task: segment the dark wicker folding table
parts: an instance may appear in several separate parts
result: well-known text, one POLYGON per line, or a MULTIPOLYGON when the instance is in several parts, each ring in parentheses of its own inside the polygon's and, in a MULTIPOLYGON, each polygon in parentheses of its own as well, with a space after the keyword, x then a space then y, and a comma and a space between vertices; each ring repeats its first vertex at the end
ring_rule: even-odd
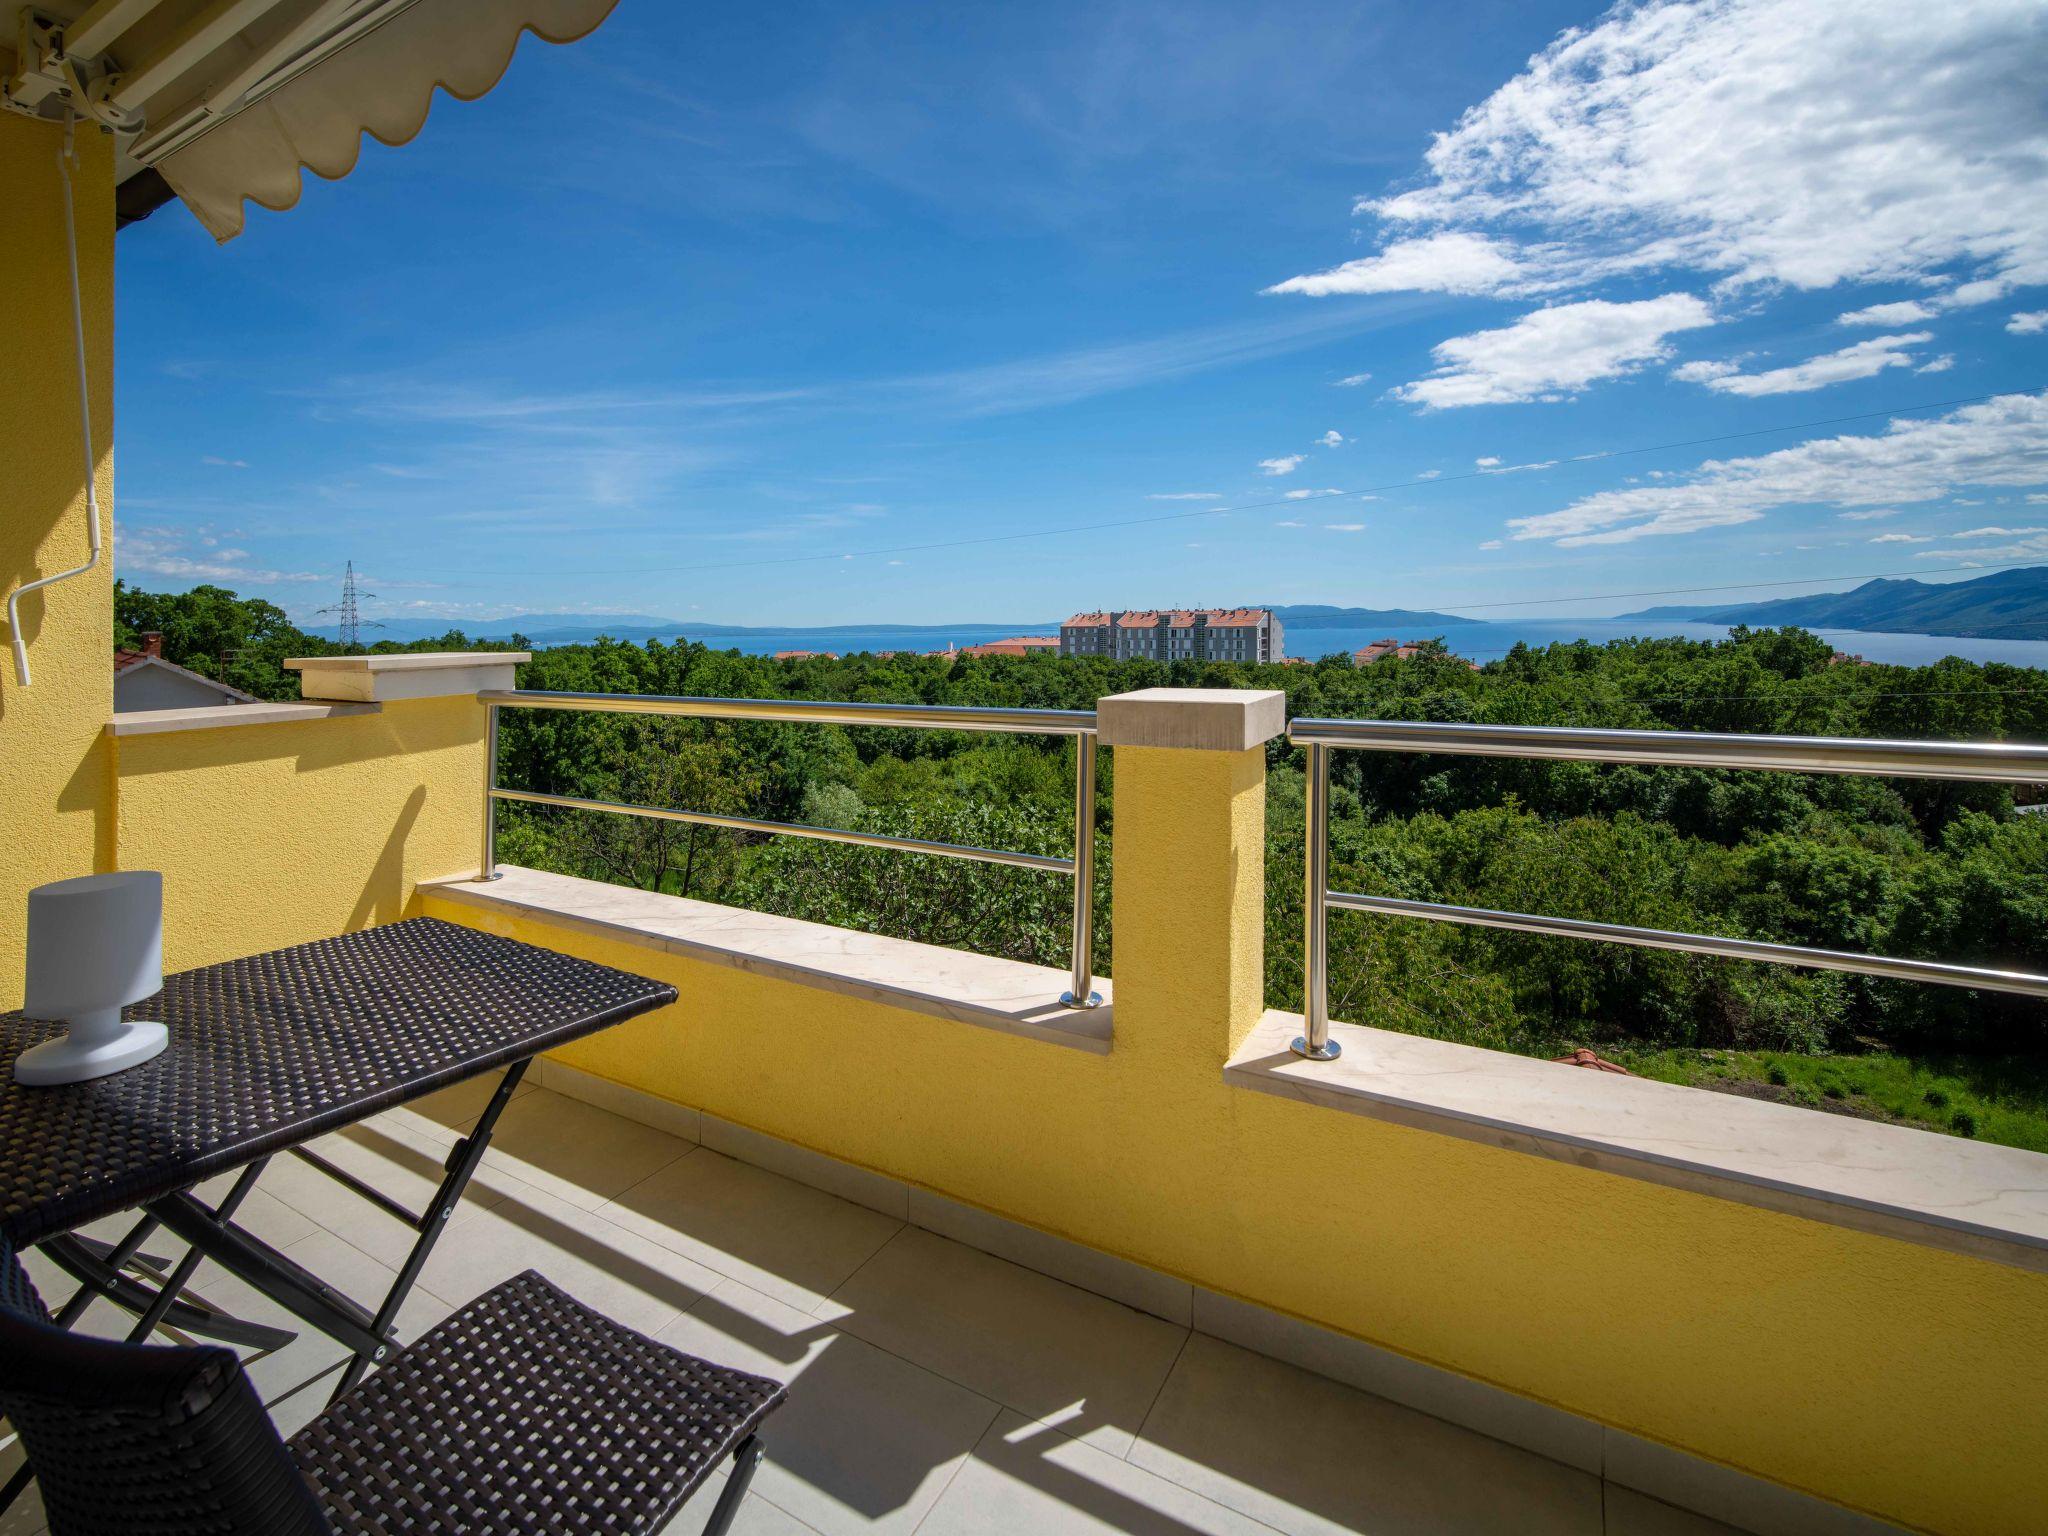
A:
POLYGON ((0 1235, 18 1249, 35 1245, 82 1283, 56 1321, 68 1325, 99 1295, 139 1314, 134 1339, 161 1325, 260 1348, 275 1347, 292 1334, 221 1314, 181 1295, 201 1259, 210 1257, 352 1351, 337 1397, 390 1352, 394 1320, 489 1144, 496 1123, 534 1054, 675 1001, 676 990, 664 983, 435 919, 418 918, 167 976, 163 992, 127 1012, 167 1023, 170 1043, 156 1059, 114 1076, 60 1087, 25 1087, 12 1080, 13 1058, 63 1027, 0 1014, 0 1235), (271 1156, 291 1151, 413 1227, 419 1234, 386 1298, 373 1314, 238 1225, 232 1218, 271 1156), (449 1154, 441 1182, 426 1209, 415 1214, 304 1148, 304 1142, 494 1068, 503 1073, 487 1108, 449 1154), (150 1285, 137 1276, 142 1245, 159 1224, 191 1245, 185 1259, 150 1285), (76 1227, 138 1206, 146 1214, 120 1242, 109 1245, 75 1236, 76 1227), (216 1206, 197 1199, 192 1186, 235 1168, 242 1174, 216 1206))
POLYGON ((660 1529, 729 1456, 733 1467, 705 1525, 707 1536, 728 1532, 762 1452, 757 1427, 785 1399, 782 1384, 690 1357, 586 1308, 531 1271, 500 1285, 401 1350, 392 1331, 400 1309, 485 1151, 497 1121, 535 1053, 675 1001, 671 985, 424 917, 183 973, 130 1013, 166 1022, 170 1044, 156 1059, 112 1077, 48 1089, 14 1084, 12 1058, 60 1027, 0 1015, 0 1394, 28 1455, 0 1496, 2 1510, 38 1468, 53 1529, 132 1536, 137 1531, 518 1533, 645 1533, 660 1529), (234 1214, 272 1155, 295 1153, 419 1232, 384 1301, 372 1313, 234 1222, 234 1214), (332 1403, 287 1445, 264 1414, 233 1355, 211 1347, 134 1348, 159 1326, 267 1348, 294 1335, 221 1314, 181 1294, 203 1257, 210 1257, 352 1351, 332 1403), (491 1069, 502 1072, 487 1109, 453 1147, 432 1200, 417 1214, 305 1148, 305 1141, 491 1069), (13 1256, 34 1244, 82 1282, 53 1320, 13 1256), (97 1295, 140 1313, 128 1345, 104 1344, 66 1331, 97 1295), (118 1243, 87 1242, 75 1229, 137 1206, 145 1215, 118 1243), (177 1266, 145 1261, 141 1248, 159 1224, 190 1244, 177 1266), (240 1177, 214 1206, 193 1193, 199 1182, 240 1168, 240 1177))

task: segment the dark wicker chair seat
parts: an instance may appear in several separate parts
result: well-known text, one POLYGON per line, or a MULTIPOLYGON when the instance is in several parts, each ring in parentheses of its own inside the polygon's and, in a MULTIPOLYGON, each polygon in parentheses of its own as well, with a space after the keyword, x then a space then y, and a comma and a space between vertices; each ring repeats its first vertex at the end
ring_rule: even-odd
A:
POLYGON ((13 1252, 0 1240, 0 1406, 20 1433, 54 1536, 322 1536, 333 1531, 483 1536, 487 1533, 651 1533, 661 1529, 729 1454, 737 1458, 706 1531, 728 1528, 760 1452, 754 1429, 784 1398, 781 1384, 692 1358, 591 1311, 530 1270, 464 1307, 332 1405, 287 1445, 278 1436, 233 1353, 218 1347, 137 1346, 68 1333, 51 1323, 13 1252))
POLYGON ((439 1325, 323 1413, 289 1442, 290 1453, 339 1532, 640 1532, 658 1530, 784 1397, 781 1384, 686 1355, 611 1321, 529 1271, 486 1294, 439 1325))

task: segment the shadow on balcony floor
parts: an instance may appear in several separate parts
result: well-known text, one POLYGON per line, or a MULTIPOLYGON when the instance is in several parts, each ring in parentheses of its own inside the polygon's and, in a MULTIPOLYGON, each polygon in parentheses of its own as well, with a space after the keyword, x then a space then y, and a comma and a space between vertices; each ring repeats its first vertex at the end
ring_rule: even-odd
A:
MULTIPOLYGON (((882 1530, 941 1536, 989 1532, 1265 1533, 1354 1531, 1382 1535, 1732 1536, 1730 1528, 1663 1506, 1581 1472, 1162 1320, 542 1088, 525 1090, 507 1110, 488 1158, 429 1265, 401 1323, 408 1338, 499 1281, 533 1267, 584 1300, 685 1350, 791 1382, 790 1404, 768 1424, 766 1458, 736 1529, 759 1536, 882 1530)), ((245 1212, 256 1231, 355 1296, 375 1300, 403 1249, 404 1229, 289 1159, 278 1160, 245 1212)), ((323 1141, 321 1151, 402 1200, 417 1201, 487 1092, 467 1084, 323 1141)), ((342 1351, 314 1334, 250 1363, 252 1375, 284 1433, 292 1433, 326 1401, 342 1351)), ((282 1314, 209 1265, 195 1288, 259 1319, 282 1314)), ((0 1536, 42 1528, 33 1496, 0 1525, 0 1536)), ((698 1531, 717 1492, 712 1484, 670 1529, 698 1531)), ((34 1275, 49 1297, 69 1289, 44 1265, 34 1275)), ((101 1305, 86 1326, 111 1333, 119 1316, 101 1305)))

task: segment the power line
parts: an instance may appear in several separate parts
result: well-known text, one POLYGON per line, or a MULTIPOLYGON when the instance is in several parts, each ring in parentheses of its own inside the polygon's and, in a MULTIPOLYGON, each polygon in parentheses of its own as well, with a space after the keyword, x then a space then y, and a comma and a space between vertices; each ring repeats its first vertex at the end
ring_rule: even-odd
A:
MULTIPOLYGON (((839 562, 1001 544, 1230 515, 1245 512, 1369 498, 1388 491, 1417 490, 1502 476, 1522 469, 1535 470, 1703 446, 1973 404, 2026 390, 1997 392, 1702 437, 1565 456, 1536 466, 1511 466, 1390 482, 1361 490, 1272 500, 1014 532, 848 551, 671 566, 636 565, 632 567, 567 570, 497 570, 427 567, 420 574, 498 577, 563 577, 703 573, 814 563, 839 562)), ((1523 600, 1528 601, 1591 601, 1595 598, 1523 600)), ((1816 576, 1812 582, 1847 578, 1816 576)), ((1509 602, 1467 606, 1514 606, 1509 602)))

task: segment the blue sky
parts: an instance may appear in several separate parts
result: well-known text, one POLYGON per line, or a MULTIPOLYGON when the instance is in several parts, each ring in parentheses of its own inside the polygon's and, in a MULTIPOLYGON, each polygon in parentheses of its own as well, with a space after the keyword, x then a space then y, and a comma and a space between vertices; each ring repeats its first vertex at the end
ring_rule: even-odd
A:
POLYGON ((174 204, 119 239, 117 568, 132 582, 172 590, 210 579, 310 615, 352 558, 388 617, 620 611, 753 624, 1052 620, 1080 607, 1275 601, 1599 615, 1643 604, 1602 594, 1982 566, 2048 557, 2048 7, 2029 0, 1958 0, 1924 13, 1845 0, 1728 0, 1619 9, 1537 3, 701 8, 625 0, 603 28, 566 49, 527 38, 503 84, 476 104, 440 99, 415 143, 366 147, 359 167, 219 248, 174 204))

